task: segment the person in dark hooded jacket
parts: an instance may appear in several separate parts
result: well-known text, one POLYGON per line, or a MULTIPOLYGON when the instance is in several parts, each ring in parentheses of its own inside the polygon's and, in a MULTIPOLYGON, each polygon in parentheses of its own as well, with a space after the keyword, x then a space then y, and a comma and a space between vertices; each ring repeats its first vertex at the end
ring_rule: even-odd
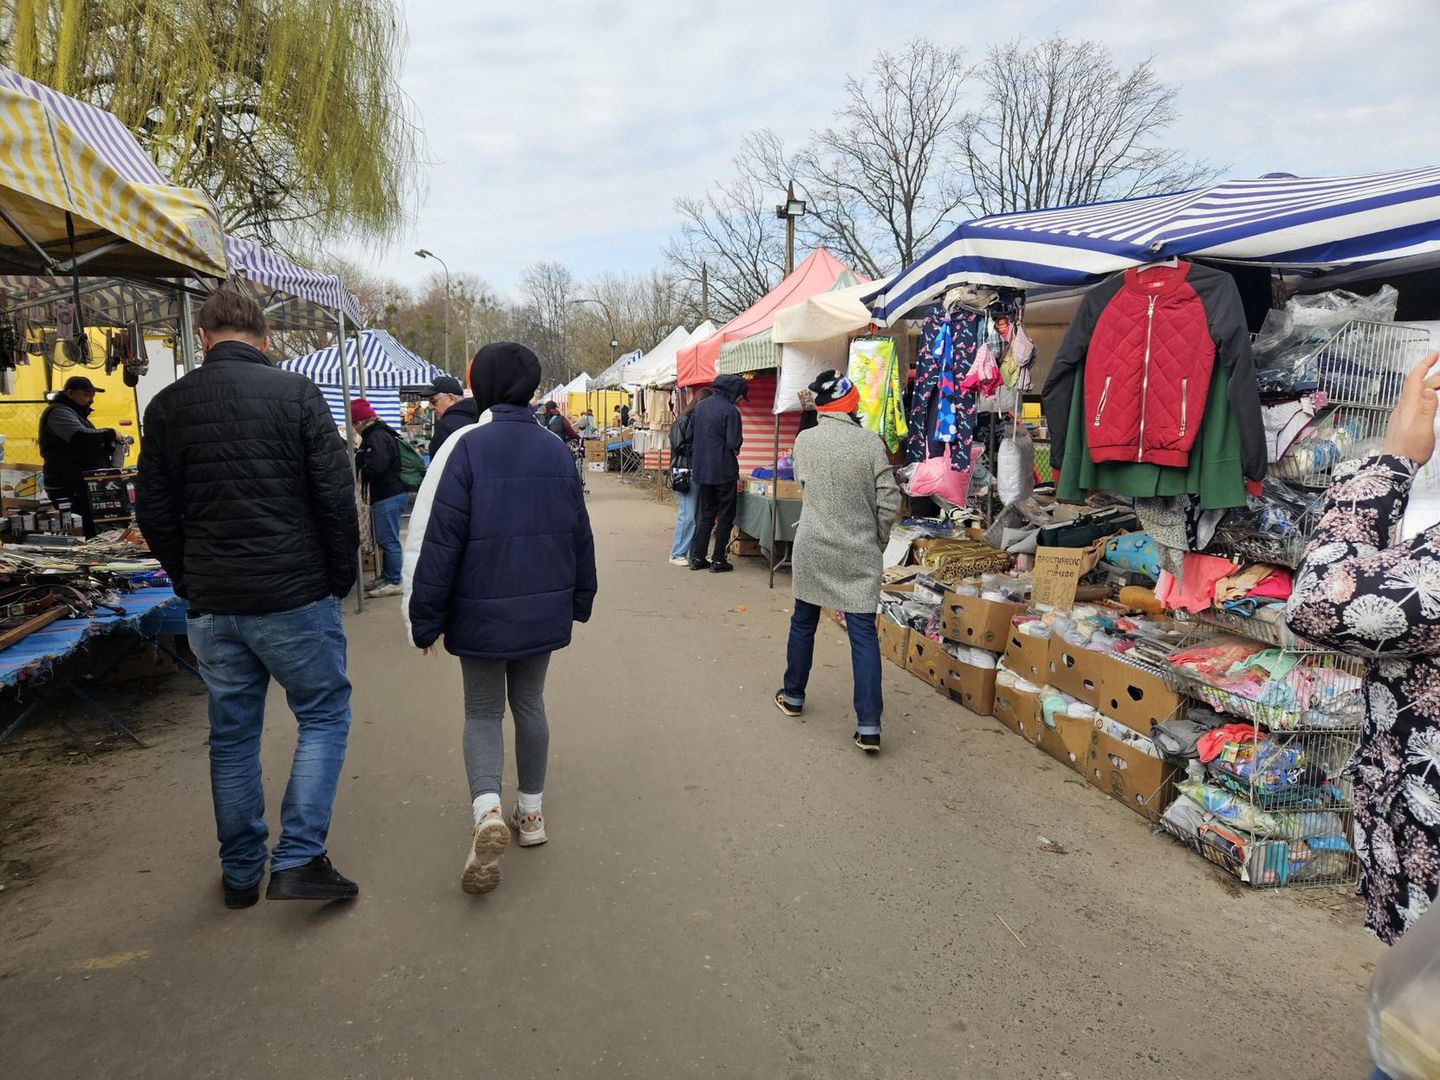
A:
POLYGON ((692 570, 708 570, 718 573, 733 570, 727 554, 736 511, 739 471, 738 456, 743 440, 741 417, 735 402, 748 396, 748 384, 739 376, 723 375, 714 380, 712 395, 697 404, 692 415, 692 481, 699 486, 698 516, 690 563, 692 570), (714 536, 713 558, 707 558, 712 532, 714 536))
POLYGON ((541 806, 548 751, 548 724, 543 697, 551 653, 570 644, 573 624, 590 619, 597 588, 593 536, 573 456, 562 440, 535 423, 528 404, 540 380, 540 362, 530 349, 510 341, 482 347, 471 364, 470 382, 481 420, 448 439, 430 466, 418 494, 406 547, 404 608, 410 641, 428 653, 443 636, 445 649, 460 660, 464 691, 464 755, 476 827, 460 884, 467 893, 487 892, 500 883, 500 858, 514 829, 521 847, 546 842, 541 806), (500 805, 504 715, 507 699, 514 719, 519 797, 507 827, 500 805))

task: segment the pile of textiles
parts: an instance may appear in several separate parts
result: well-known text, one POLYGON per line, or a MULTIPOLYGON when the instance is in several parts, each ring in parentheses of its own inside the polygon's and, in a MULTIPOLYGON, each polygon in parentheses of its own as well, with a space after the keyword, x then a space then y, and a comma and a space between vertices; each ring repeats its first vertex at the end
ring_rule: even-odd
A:
POLYGON ((1185 554, 1178 579, 1168 571, 1160 571, 1155 595, 1168 609, 1196 613, 1213 608, 1251 617, 1266 608, 1282 609, 1292 590, 1292 578, 1289 570, 1266 564, 1252 564, 1240 566, 1229 560, 1195 552, 1185 554))
MULTIPOLYGON (((1186 794, 1182 794, 1162 813, 1161 824, 1173 835, 1189 843, 1203 855, 1252 884, 1269 886, 1343 880, 1351 874, 1354 858, 1353 850, 1342 831, 1332 831, 1301 838, 1259 836, 1226 822, 1186 794)), ((1339 822, 1338 815, 1327 815, 1339 822)))
POLYGON ((1175 652, 1167 659, 1172 669, 1190 684, 1201 700, 1222 711, 1237 712, 1235 698, 1275 711, 1265 715, 1271 726, 1357 729, 1364 710, 1360 678, 1341 668, 1302 661, 1301 656, 1239 637, 1221 636, 1175 652))

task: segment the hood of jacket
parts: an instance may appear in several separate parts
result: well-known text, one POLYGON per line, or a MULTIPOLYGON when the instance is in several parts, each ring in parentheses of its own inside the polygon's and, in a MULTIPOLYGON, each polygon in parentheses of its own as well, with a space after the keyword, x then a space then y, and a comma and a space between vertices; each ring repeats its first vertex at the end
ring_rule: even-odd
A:
POLYGON ((722 395, 733 404, 743 397, 748 398, 748 385, 744 379, 736 375, 721 375, 713 382, 712 387, 716 392, 722 395))

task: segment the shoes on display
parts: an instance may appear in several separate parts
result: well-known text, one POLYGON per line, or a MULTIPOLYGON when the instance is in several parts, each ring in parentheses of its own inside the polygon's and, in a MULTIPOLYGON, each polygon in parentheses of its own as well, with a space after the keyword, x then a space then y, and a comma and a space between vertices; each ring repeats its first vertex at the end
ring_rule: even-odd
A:
POLYGON ((723 560, 717 560, 712 562, 709 568, 711 573, 724 573, 733 571, 734 567, 730 562, 723 560))
POLYGON ((803 710, 803 706, 797 707, 790 704, 785 700, 784 689, 776 691, 774 698, 775 704, 780 711, 787 716, 792 717, 801 717, 803 710))
POLYGON ((517 803, 512 813, 509 826, 516 838, 517 846, 522 847, 538 846, 545 843, 547 839, 542 813, 523 813, 517 803))
POLYGON ((857 731, 854 735, 854 742, 860 748, 870 754, 877 754, 880 750, 880 734, 863 734, 857 731))
POLYGON ((673 556, 668 560, 671 565, 681 567, 686 567, 690 565, 690 561, 687 557, 681 556, 673 556))
POLYGON ((502 873, 500 858, 509 843, 510 832, 498 807, 485 815, 475 826, 471 848, 462 874, 461 885, 463 891, 469 894, 483 894, 493 890, 501 883, 502 873))
POLYGON ((700 560, 690 559, 689 564, 692 571, 704 571, 709 570, 713 567, 709 560, 700 560))
POLYGON ((319 855, 298 867, 272 871, 266 893, 267 900, 305 900, 328 901, 352 899, 359 894, 358 886, 335 869, 326 855, 319 855))
POLYGON ((366 595, 370 598, 376 598, 400 595, 403 595, 403 586, 399 583, 383 582, 380 584, 367 590, 366 595))

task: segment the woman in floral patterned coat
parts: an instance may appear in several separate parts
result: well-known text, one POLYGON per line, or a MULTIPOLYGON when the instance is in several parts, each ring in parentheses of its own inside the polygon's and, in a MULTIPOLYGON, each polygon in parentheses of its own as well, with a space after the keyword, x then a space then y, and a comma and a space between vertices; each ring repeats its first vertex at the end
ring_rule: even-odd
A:
POLYGON ((1368 927, 1383 941, 1392 945, 1432 903, 1440 886, 1440 525, 1407 542, 1396 541, 1414 473, 1433 456, 1440 375, 1428 376, 1440 356, 1432 353, 1408 375, 1379 456, 1338 468, 1324 503, 1323 515, 1298 572, 1287 615, 1290 628, 1312 642, 1366 659, 1366 719, 1350 772, 1356 787, 1355 845, 1361 864, 1368 927))

